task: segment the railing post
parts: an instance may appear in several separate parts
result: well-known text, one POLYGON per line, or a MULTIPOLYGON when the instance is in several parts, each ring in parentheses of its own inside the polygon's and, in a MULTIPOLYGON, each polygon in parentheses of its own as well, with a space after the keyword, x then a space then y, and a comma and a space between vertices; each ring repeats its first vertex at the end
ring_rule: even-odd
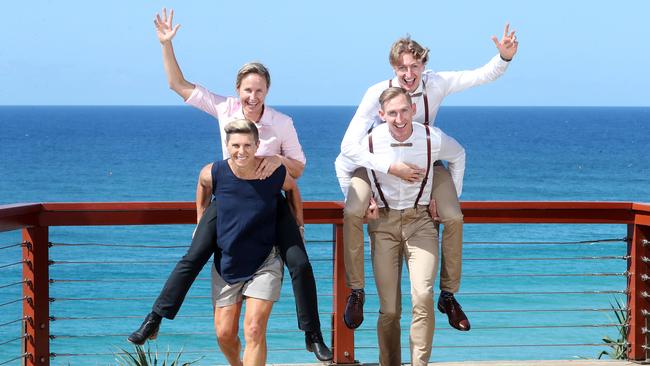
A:
POLYGON ((28 355, 25 361, 25 365, 32 366, 50 366, 49 331, 49 289, 48 256, 48 227, 32 227, 23 229, 23 240, 25 244, 22 251, 23 262, 23 277, 26 281, 23 285, 23 295, 26 299, 23 303, 23 315, 26 319, 25 330, 26 330, 25 351, 28 355))
POLYGON ((350 290, 347 286, 345 280, 345 272, 343 248, 343 228, 341 224, 333 225, 334 246, 333 251, 334 255, 333 276, 333 319, 332 323, 333 355, 334 353, 333 363, 340 364, 350 364, 355 363, 354 348, 354 332, 345 326, 343 319, 343 313, 350 290))
POLYGON ((628 253, 629 257, 628 262, 628 320, 629 326, 627 340, 629 345, 628 354, 628 359, 638 361, 647 360, 649 354, 647 349, 648 343, 648 331, 647 318, 650 311, 650 284, 643 279, 650 274, 650 264, 648 261, 650 250, 650 246, 647 241, 650 239, 650 227, 635 224, 628 224, 628 253))

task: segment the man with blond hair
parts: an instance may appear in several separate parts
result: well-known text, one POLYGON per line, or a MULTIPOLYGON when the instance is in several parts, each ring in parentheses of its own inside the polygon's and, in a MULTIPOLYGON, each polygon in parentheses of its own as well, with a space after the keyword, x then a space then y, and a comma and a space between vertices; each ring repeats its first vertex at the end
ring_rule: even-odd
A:
MULTIPOLYGON (((364 286, 364 268, 363 219, 371 198, 370 184, 365 168, 370 169, 399 178, 407 182, 414 183, 421 181, 424 171, 423 167, 402 161, 387 161, 366 150, 361 142, 369 129, 382 123, 377 114, 380 109, 378 97, 386 89, 393 86, 404 88, 411 96, 416 107, 412 120, 427 125, 433 125, 438 110, 444 98, 450 94, 493 81, 502 75, 517 52, 518 44, 514 33, 506 23, 503 38, 491 37, 499 53, 485 65, 475 70, 444 72, 425 70, 429 57, 429 50, 408 37, 397 40, 392 46, 388 56, 396 77, 375 84, 367 90, 346 132, 341 144, 341 152, 335 163, 337 176, 346 200, 344 212, 344 255, 347 285, 352 289, 344 314, 344 321, 349 328, 357 328, 363 322, 364 286)), ((431 215, 444 225, 441 246, 440 296, 437 308, 448 315, 450 326, 465 332, 470 329, 470 323, 454 295, 460 287, 461 270, 463 217, 458 199, 461 193, 459 187, 454 187, 450 174, 441 162, 437 161, 434 168, 430 205, 431 215)))
POLYGON ((410 352, 412 365, 427 365, 431 352, 435 320, 434 311, 434 286, 438 263, 438 232, 428 211, 429 198, 433 187, 434 162, 441 159, 448 161, 451 179, 457 190, 461 192, 465 165, 465 151, 456 141, 437 128, 412 122, 415 107, 408 93, 400 87, 390 87, 379 96, 380 107, 379 114, 384 123, 373 129, 361 142, 363 149, 388 163, 403 162, 423 167, 420 183, 414 184, 390 174, 370 169, 366 171, 371 177, 371 186, 376 202, 369 209, 368 231, 370 236, 372 264, 380 306, 377 324, 378 343, 380 352, 379 365, 401 365, 401 280, 402 262, 406 262, 411 288, 412 318, 410 330, 410 352))

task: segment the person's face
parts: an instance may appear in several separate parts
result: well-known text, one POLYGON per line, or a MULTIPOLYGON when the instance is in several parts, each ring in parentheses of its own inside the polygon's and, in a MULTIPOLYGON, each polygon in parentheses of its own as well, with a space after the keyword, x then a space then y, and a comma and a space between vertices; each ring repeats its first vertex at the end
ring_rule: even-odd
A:
POLYGON ((266 81, 262 76, 254 73, 250 73, 243 78, 237 91, 242 104, 242 107, 246 116, 257 116, 257 114, 261 113, 264 105, 265 98, 268 92, 268 89, 266 81))
POLYGON ((410 92, 414 92, 420 83, 421 77, 425 67, 425 65, 422 61, 415 58, 414 55, 409 52, 404 52, 399 56, 397 64, 392 66, 396 74, 400 86, 410 92))
POLYGON ((242 133, 233 133, 235 134, 230 134, 227 143, 227 149, 231 159, 237 166, 244 168, 255 164, 255 159, 254 159, 258 146, 252 134, 242 133))
POLYGON ((412 119, 415 112, 415 106, 408 103, 405 95, 400 95, 385 102, 379 112, 380 117, 388 124, 391 135, 398 141, 403 141, 409 138, 412 133, 412 119))

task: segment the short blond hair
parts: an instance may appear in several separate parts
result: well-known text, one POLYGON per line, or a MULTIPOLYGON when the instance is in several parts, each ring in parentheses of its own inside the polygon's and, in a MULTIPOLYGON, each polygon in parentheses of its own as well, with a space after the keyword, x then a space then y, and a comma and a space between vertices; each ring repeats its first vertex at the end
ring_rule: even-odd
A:
POLYGON ((420 44, 415 41, 411 39, 410 35, 407 35, 406 37, 396 40, 391 47, 389 55, 389 61, 392 66, 397 66, 399 59, 400 55, 406 52, 410 53, 418 60, 425 64, 427 63, 429 54, 429 49, 421 46, 420 44))
POLYGON ((249 120, 245 119, 240 119, 229 122, 224 128, 224 131, 226 135, 226 142, 228 142, 231 134, 250 134, 253 136, 255 143, 259 143, 259 133, 257 128, 254 123, 249 120))
POLYGON ((237 74, 236 81, 236 89, 238 89, 241 85, 243 78, 250 74, 256 74, 264 78, 266 82, 267 89, 269 89, 271 84, 270 72, 263 64, 256 62, 250 62, 243 65, 240 69, 237 74))
POLYGON ((391 87, 384 90, 381 94, 379 98, 379 102, 382 110, 384 109, 384 104, 393 99, 401 95, 405 96, 408 104, 411 105, 412 103, 412 99, 409 93, 404 89, 400 87, 391 87))

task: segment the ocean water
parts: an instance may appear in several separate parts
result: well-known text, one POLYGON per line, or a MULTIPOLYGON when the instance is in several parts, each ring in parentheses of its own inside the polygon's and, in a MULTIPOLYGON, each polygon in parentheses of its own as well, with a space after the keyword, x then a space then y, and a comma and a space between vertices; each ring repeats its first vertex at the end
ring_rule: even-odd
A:
MULTIPOLYGON (((600 344, 604 336, 617 337, 610 311, 573 311, 577 309, 608 309, 617 292, 625 289, 624 242, 594 242, 603 239, 622 239, 627 229, 620 225, 465 225, 464 278, 459 297, 474 329, 466 334, 450 329, 443 315, 437 314, 432 361, 486 359, 560 359, 597 356, 604 346, 575 346, 579 344, 600 344), (510 245, 505 242, 540 242, 593 242, 588 244, 540 244, 510 245)), ((23 202, 127 201, 193 201, 198 172, 204 164, 221 158, 217 124, 210 116, 187 107, 0 107, 0 204, 23 202)), ((650 108, 442 107, 436 124, 466 147, 468 159, 462 200, 515 200, 650 201, 650 163, 646 141, 650 133, 650 108)), ((53 365, 112 365, 116 350, 130 347, 123 338, 140 323, 191 236, 192 225, 175 226, 51 228, 51 279, 51 315, 57 318, 51 324, 53 365)), ((299 181, 304 200, 341 200, 332 164, 355 107, 277 107, 292 116, 308 160, 304 175, 299 181)), ((165 321, 156 344, 160 351, 184 349, 186 360, 206 355, 200 364, 225 364, 217 348, 211 316, 208 273, 204 270, 175 321, 165 321)), ((269 326, 269 362, 311 362, 316 359, 304 350, 302 335, 297 329, 291 289, 285 280, 281 301, 275 305, 269 326)), ((321 319, 326 340, 330 340, 331 284, 331 226, 313 224, 307 228, 308 249, 318 282, 321 319)), ((371 268, 366 262, 367 290, 366 321, 356 333, 357 345, 356 358, 363 362, 377 362, 375 326, 377 306, 371 268)), ((4 324, 20 317, 20 303, 0 307, 0 363, 20 354, 18 342, 2 343, 20 335, 20 323, 4 324)), ((405 295, 402 332, 403 360, 408 360, 409 298, 405 295)), ((0 267, 0 286, 20 280, 20 266, 0 267)), ((20 260, 20 248, 0 249, 0 266, 20 260)), ((20 297, 20 286, 0 287, 0 305, 20 297)), ((20 232, 0 233, 0 248, 20 241, 20 232)), ((402 293, 409 293, 406 270, 402 293)))

